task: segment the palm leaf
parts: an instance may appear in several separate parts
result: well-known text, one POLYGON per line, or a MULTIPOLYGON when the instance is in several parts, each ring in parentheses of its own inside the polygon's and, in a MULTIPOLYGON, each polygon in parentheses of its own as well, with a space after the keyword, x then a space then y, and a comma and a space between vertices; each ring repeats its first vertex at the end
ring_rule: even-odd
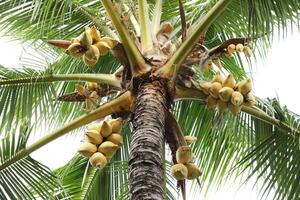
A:
MULTIPOLYGON (((0 171, 0 183, 1 181, 0 193, 1 199, 34 199, 39 198, 46 199, 55 192, 59 197, 63 197, 62 188, 57 178, 52 174, 48 168, 30 157, 29 157, 19 162, 12 165, 4 170, 0 171)), ((0 147, 1 151, 0 158, 0 163, 4 163, 16 154, 16 153, 25 148, 31 130, 28 125, 24 125, 16 129, 12 129, 10 133, 4 135, 0 142, 0 147)))

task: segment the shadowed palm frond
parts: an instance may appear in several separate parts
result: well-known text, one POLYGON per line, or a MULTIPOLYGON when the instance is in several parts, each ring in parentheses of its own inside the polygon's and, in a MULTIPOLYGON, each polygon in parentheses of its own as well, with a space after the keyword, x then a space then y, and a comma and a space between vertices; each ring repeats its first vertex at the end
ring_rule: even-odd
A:
MULTIPOLYGON (((56 176, 53 175, 48 168, 30 157, 27 157, 21 161, 12 165, 5 169, 0 171, 0 195, 1 199, 33 199, 40 198, 45 199, 55 193, 61 198, 64 196, 62 188, 56 176)), ((23 125, 17 129, 12 129, 11 133, 3 134, 1 135, 3 136, 0 142, 0 147, 1 151, 0 156, 0 163, 4 163, 16 154, 16 153, 25 148, 31 130, 27 125, 23 125)))

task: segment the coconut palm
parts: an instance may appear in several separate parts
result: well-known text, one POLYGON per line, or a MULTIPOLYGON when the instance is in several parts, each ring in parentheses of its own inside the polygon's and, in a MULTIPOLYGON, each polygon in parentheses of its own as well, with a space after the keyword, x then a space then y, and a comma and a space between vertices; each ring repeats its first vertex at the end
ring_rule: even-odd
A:
POLYGON ((203 192, 210 189, 212 185, 220 185, 233 178, 239 178, 246 182, 251 178, 265 182, 260 191, 261 198, 273 195, 275 199, 300 199, 300 175, 299 116, 280 104, 277 99, 249 99, 251 87, 245 80, 250 81, 243 65, 244 54, 234 53, 235 49, 244 51, 246 56, 250 56, 251 42, 255 49, 253 57, 263 57, 270 46, 274 32, 285 34, 289 23, 299 23, 300 2, 292 0, 263 1, 255 0, 244 0, 144 1, 125 1, 47 0, 41 1, 25 0, 7 0, 0 3, 0 25, 5 35, 20 39, 41 54, 35 59, 27 60, 22 69, 0 66, 0 96, 1 123, 0 164, 0 199, 176 199, 177 186, 185 199, 186 181, 186 174, 176 182, 170 172, 177 163, 176 154, 182 146, 189 150, 185 135, 197 136, 197 140, 191 145, 194 159, 186 162, 192 162, 201 169, 202 177, 195 176, 193 189, 203 192), (85 125, 102 123, 101 132, 106 127, 111 128, 111 119, 121 119, 123 124, 122 133, 124 144, 106 164, 90 162, 97 166, 90 166, 88 158, 77 154, 63 166, 53 171, 39 162, 30 157, 31 153, 58 138, 75 130, 84 136, 85 125), (220 101, 212 89, 211 82, 221 82, 229 74, 230 82, 235 92, 241 92, 244 99, 239 103, 220 101), (50 132, 28 146, 28 139, 42 125, 48 127, 50 132), (232 85, 232 76, 239 84, 232 85), (210 100, 217 101, 218 109, 213 108, 216 103, 210 100))

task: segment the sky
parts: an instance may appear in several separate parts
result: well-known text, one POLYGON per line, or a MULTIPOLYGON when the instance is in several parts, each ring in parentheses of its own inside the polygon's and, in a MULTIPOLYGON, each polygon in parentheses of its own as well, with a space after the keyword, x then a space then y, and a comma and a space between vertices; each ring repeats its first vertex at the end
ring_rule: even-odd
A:
MULTIPOLYGON (((299 52, 300 40, 300 35, 297 31, 289 34, 286 39, 275 39, 272 49, 269 51, 266 59, 257 61, 257 63, 253 63, 251 67, 252 69, 251 74, 254 84, 254 94, 259 97, 263 98, 270 97, 278 97, 282 105, 287 105, 288 108, 296 113, 300 114, 300 108, 299 99, 300 101, 299 86, 300 69, 299 62, 300 56, 299 52)), ((32 154, 33 157, 53 169, 66 163, 76 152, 81 140, 81 138, 66 135, 43 147, 38 151, 32 154)), ((241 200, 256 200, 259 187, 252 189, 251 183, 242 187, 238 190, 239 184, 227 185, 218 190, 216 188, 211 190, 205 198, 199 193, 199 199, 212 200, 241 200)), ((19 66, 20 62, 19 57, 26 55, 25 49, 16 41, 9 41, 8 38, 0 38, 0 64, 4 66, 9 66, 14 67, 19 66)), ((38 139, 50 127, 40 127, 41 132, 30 138, 29 144, 30 143, 38 139)), ((188 192, 188 195, 195 195, 193 194, 188 192)), ((32 49, 28 51, 32 53, 32 49)))

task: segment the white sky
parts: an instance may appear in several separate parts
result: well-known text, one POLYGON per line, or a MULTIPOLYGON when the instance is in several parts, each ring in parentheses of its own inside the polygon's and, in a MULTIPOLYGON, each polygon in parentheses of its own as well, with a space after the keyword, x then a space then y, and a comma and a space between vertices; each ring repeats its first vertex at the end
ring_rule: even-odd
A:
MULTIPOLYGON (((254 82, 254 95, 261 97, 274 97, 278 96, 280 101, 283 105, 287 105, 289 109, 299 114, 300 114, 299 93, 299 83, 300 71, 299 60, 300 56, 299 52, 300 40, 300 33, 293 33, 283 40, 273 42, 273 48, 269 51, 267 59, 264 62, 260 61, 255 65, 251 66, 253 71, 252 75, 254 82)), ((64 164, 75 154, 80 143, 80 137, 75 137, 67 135, 45 146, 31 155, 35 158, 53 169, 64 164)), ((252 190, 251 184, 248 186, 244 186, 239 190, 237 192, 238 184, 233 185, 227 185, 223 188, 219 190, 212 190, 204 200, 241 200, 257 200, 257 190, 252 190)), ((20 62, 19 57, 24 53, 24 49, 20 46, 18 42, 9 42, 7 38, 0 38, 0 64, 6 66, 18 66, 20 62)), ((38 139, 42 134, 38 134, 29 140, 31 142, 38 139)), ((50 128, 43 127, 40 131, 51 130, 50 128)), ((188 192, 188 195, 194 196, 194 194, 188 192)), ((199 193, 199 199, 204 199, 199 193)))

